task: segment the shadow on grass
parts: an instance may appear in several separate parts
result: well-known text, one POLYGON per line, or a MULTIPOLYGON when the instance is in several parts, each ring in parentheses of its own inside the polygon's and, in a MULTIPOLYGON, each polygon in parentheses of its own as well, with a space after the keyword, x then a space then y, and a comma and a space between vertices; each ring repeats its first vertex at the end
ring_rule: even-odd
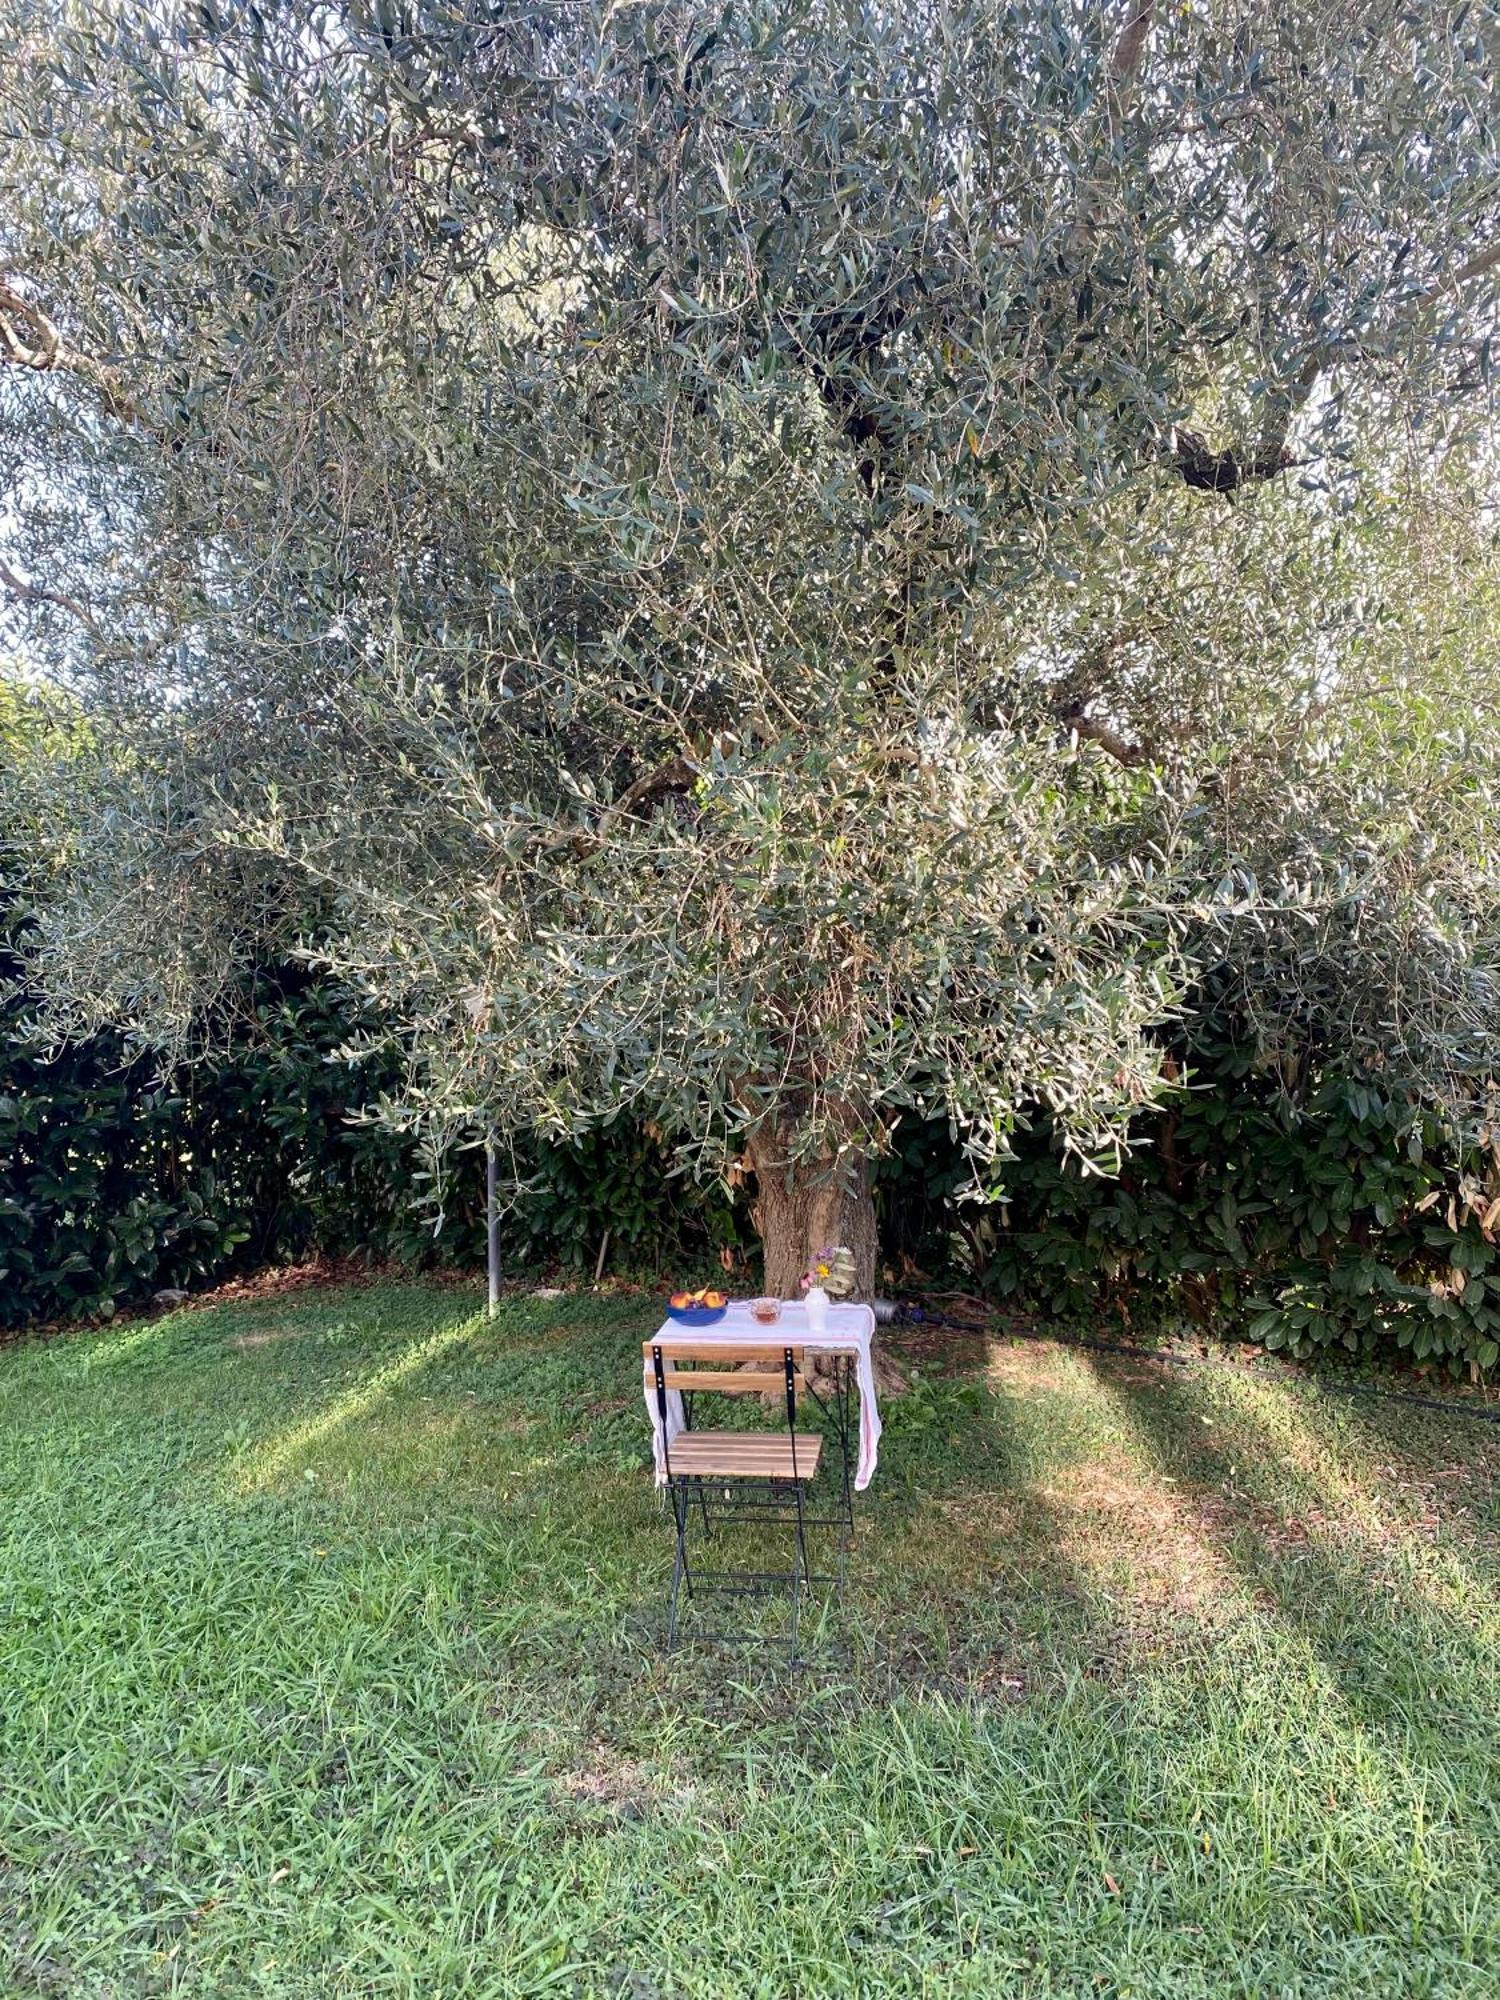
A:
MULTIPOLYGON (((871 1489, 855 1501, 855 1542, 845 1603, 828 1624, 834 1642, 824 1657, 856 1677, 866 1699, 930 1691, 949 1698, 1011 1707, 1031 1698, 1055 1700, 1064 1687, 1083 1680, 1120 1688, 1138 1671, 1211 1651, 1226 1618, 1229 1567, 1211 1544, 1182 1524, 1172 1488, 1130 1466, 1118 1425, 1100 1421, 1092 1376, 1071 1356, 1041 1360, 1028 1351, 1014 1369, 973 1376, 918 1377, 912 1395, 886 1402, 879 1468, 871 1489)), ((642 1541, 642 1566, 654 1573, 658 1601, 632 1624, 631 1642, 647 1653, 659 1645, 672 1536, 665 1516, 642 1541)), ((668 1670, 674 1684, 683 1685, 691 1647, 668 1670)))
POLYGON ((1500 1424, 1405 1408, 1374 1394, 1337 1403, 1325 1421, 1359 1458, 1383 1474, 1402 1523, 1427 1541, 1448 1546, 1476 1575, 1492 1584, 1500 1580, 1500 1424))
MULTIPOLYGON (((880 1469, 859 1527, 860 1581, 848 1614, 861 1626, 864 1653, 892 1699, 904 1689, 928 1687, 957 1698, 1012 1704, 1052 1692, 1073 1677, 1113 1679, 1130 1650, 1127 1607, 1080 1552, 1068 1499, 1046 1479, 1073 1385, 1061 1379, 1026 1388, 971 1379, 918 1377, 913 1396, 888 1406, 880 1469)), ((1085 1458, 1093 1446, 1083 1438, 1077 1449, 1085 1458)))
POLYGON ((63 1990, 335 1991, 517 1992, 1132 1993, 1147 1997, 1483 1993, 1464 1904, 1486 1916, 1492 1875, 1471 1829, 1494 1793, 1475 1716, 1489 1689, 1464 1593, 1479 1607, 1480 1524, 1465 1525, 1459 1466, 1303 1412, 1278 1389, 1241 1408, 1211 1386, 1064 1357, 991 1355, 984 1385, 937 1385, 889 1408, 880 1475, 860 1504, 850 1670, 798 1677, 778 1660, 660 1654, 658 1615, 672 1544, 648 1483, 636 1310, 567 1303, 458 1338, 469 1304, 426 1308, 414 1291, 295 1339, 232 1349, 249 1319, 220 1322, 217 1353, 60 1408, 44 1487, 30 1445, 10 1452, 28 1479, 7 1538, 16 1680, 11 1826, 0 1825, 0 1923, 63 1990), (315 1485, 292 1449, 269 1489, 225 1499, 193 1484, 198 1465, 222 1466, 226 1396, 255 1448, 281 1452, 300 1433, 315 1485), (1385 1459, 1412 1490, 1394 1550, 1376 1534, 1385 1459), (135 1447, 152 1396, 175 1456, 165 1471, 135 1447), (1452 1554, 1424 1539, 1433 1479, 1452 1554))
MULTIPOLYGON (((1430 1457, 1414 1450, 1410 1422, 1397 1414, 1240 1390, 1214 1392, 1201 1378, 1175 1375, 1126 1400, 1129 1420, 1160 1474, 1172 1473, 1197 1524, 1261 1608, 1290 1658, 1300 1649, 1312 1665, 1316 1701, 1341 1713, 1345 1728, 1375 1754, 1393 1810, 1407 1815, 1413 1857, 1445 1855, 1452 1869, 1489 1871, 1500 1854, 1500 1740, 1495 1608, 1474 1556, 1483 1545, 1482 1527, 1449 1492, 1449 1514, 1465 1517, 1465 1532, 1438 1544, 1426 1500, 1430 1457)), ((1094 1364, 1103 1391, 1121 1398, 1109 1370, 1094 1364)))
MULTIPOLYGON (((514 1671, 555 1674, 559 1647, 570 1647, 579 1700, 604 1730, 610 1708, 621 1727, 642 1707, 672 1701, 712 1714, 747 1704, 789 1716, 816 1686, 816 1703, 891 1700, 914 1686, 1015 1704, 1040 1681, 1109 1661, 1115 1635, 1086 1575, 1067 1560, 1052 1510, 1036 1492, 1022 1491, 1034 1450, 1021 1448, 1010 1405, 969 1381, 919 1378, 913 1395, 886 1402, 879 1468, 870 1490, 854 1499, 855 1535, 844 1602, 833 1608, 826 1588, 803 1615, 803 1671, 787 1672, 787 1607, 775 1600, 746 1621, 735 1603, 686 1607, 683 1645, 664 1653, 665 1605, 673 1548, 672 1525, 649 1481, 649 1434, 639 1385, 638 1329, 619 1325, 618 1307, 613 1327, 570 1348, 547 1346, 503 1361, 505 1399, 551 1425, 561 1453, 560 1476, 573 1480, 568 1519, 551 1518, 546 1532, 576 1539, 581 1515, 594 1557, 606 1545, 614 1550, 613 1587, 623 1601, 609 1634, 601 1634, 602 1594, 567 1623, 547 1618, 508 1655, 514 1671), (754 1641, 748 1648, 717 1643, 727 1629, 745 1629, 754 1641)), ((791 1531, 770 1527, 727 1539, 747 1567, 786 1568, 791 1531)), ((814 1537, 814 1567, 832 1569, 831 1536, 814 1537)), ((825 1472, 813 1496, 821 1509, 833 1499, 833 1483, 825 1472)), ((727 1419, 733 1426, 775 1419, 736 1408, 727 1419)), ((462 1356, 439 1364, 444 1374, 463 1368, 462 1356)))

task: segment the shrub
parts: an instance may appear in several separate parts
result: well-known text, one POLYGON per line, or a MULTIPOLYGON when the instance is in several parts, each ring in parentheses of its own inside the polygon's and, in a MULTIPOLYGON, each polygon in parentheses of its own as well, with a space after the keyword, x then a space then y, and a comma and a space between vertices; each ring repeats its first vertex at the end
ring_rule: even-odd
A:
POLYGON ((1101 1305, 1130 1314, 1132 1301, 1172 1303, 1202 1318, 1221 1312, 1242 1336, 1298 1356, 1333 1346, 1361 1356, 1395 1348, 1419 1361, 1488 1368, 1500 1357, 1500 1178, 1495 1157, 1474 1152, 1457 1162, 1434 1119, 1369 1079, 1307 1070, 1290 1078, 1216 1023, 1196 1039, 1183 1083, 1116 1181, 1082 1177, 1066 1168, 1044 1125, 1029 1135, 1004 1175, 1003 1203, 980 1211, 963 1238, 970 1262, 990 1290, 1064 1309, 1101 1305))
MULTIPOLYGON (((296 965, 261 975, 245 999, 230 1047, 164 1071, 114 1033, 100 1033, 48 1052, 25 1032, 29 997, 12 952, 0 955, 0 977, 9 982, 0 1017, 0 1327, 70 1316, 106 1316, 127 1301, 305 1255, 361 1253, 415 1265, 436 1260, 475 1264, 484 1257, 482 1169, 477 1151, 454 1155, 437 1190, 416 1140, 359 1114, 400 1080, 405 1053, 392 1046, 352 1063, 341 1055, 369 1025, 355 996, 296 965)), ((738 1242, 741 1225, 726 1193, 667 1178, 659 1147, 640 1127, 623 1123, 575 1144, 524 1144, 511 1164, 519 1183, 502 1228, 507 1266, 557 1264, 575 1274, 592 1268, 606 1229, 612 1265, 643 1268, 671 1257, 700 1261, 715 1245, 738 1242)))

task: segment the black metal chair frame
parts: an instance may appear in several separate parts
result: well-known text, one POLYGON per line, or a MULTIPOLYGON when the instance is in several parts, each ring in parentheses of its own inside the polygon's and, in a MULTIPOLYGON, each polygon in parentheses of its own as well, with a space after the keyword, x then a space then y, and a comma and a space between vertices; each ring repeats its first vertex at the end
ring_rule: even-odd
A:
MULTIPOLYGON (((803 1594, 818 1585, 832 1584, 836 1601, 841 1601, 853 1528, 852 1447, 853 1356, 837 1352, 824 1353, 823 1360, 833 1363, 833 1391, 826 1399, 804 1375, 805 1389, 828 1422, 838 1455, 838 1486, 833 1513, 810 1512, 796 1464, 799 1354, 808 1351, 806 1342, 782 1348, 785 1414, 791 1452, 793 1478, 725 1477, 673 1469, 668 1432, 668 1391, 665 1376, 672 1359, 659 1340, 650 1349, 667 1487, 677 1535, 668 1604, 667 1645, 676 1645, 681 1594, 685 1584, 690 1603, 700 1596, 744 1597, 767 1596, 785 1584, 790 1600, 790 1658, 795 1663, 803 1594), (713 1538, 716 1527, 770 1522, 794 1529, 791 1570, 705 1570, 689 1559, 689 1529, 696 1514, 706 1541, 713 1538), (834 1572, 814 1572, 807 1551, 807 1529, 823 1527, 837 1530, 834 1572)), ((692 1432, 695 1392, 681 1388, 685 1432, 692 1432)), ((730 1642, 758 1635, 723 1631, 712 1636, 730 1642)))

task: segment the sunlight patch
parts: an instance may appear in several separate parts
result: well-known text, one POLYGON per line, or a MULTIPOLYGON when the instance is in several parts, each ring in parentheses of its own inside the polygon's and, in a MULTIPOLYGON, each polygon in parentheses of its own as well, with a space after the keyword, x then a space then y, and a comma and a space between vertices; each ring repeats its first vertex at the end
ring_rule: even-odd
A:
POLYGON ((241 1496, 264 1490, 279 1480, 308 1449, 321 1443, 350 1422, 367 1415, 405 1381, 443 1353, 469 1337, 482 1322, 483 1313, 477 1313, 408 1346, 396 1359, 384 1365, 321 1411, 246 1456, 230 1473, 230 1488, 241 1496))
POLYGON ((1136 1468, 1122 1455, 1111 1455, 1070 1466, 1065 1480, 1035 1487, 1035 1494, 1055 1520, 1064 1554, 1102 1584, 1123 1587, 1133 1602, 1173 1612, 1197 1612, 1213 1601, 1244 1595, 1224 1555, 1203 1532, 1180 1496, 1136 1468))
POLYGON ((232 1337, 225 1343, 228 1348, 237 1351, 253 1351, 284 1340, 303 1337, 307 1329, 283 1322, 250 1330, 232 1337))
POLYGON ((986 1343, 985 1377, 992 1388, 1025 1391, 1047 1390, 1073 1395, 1083 1394, 1092 1385, 1075 1357, 1058 1344, 991 1340, 986 1343))
POLYGON ((1419 1471, 1390 1461, 1362 1465, 1339 1438, 1314 1422, 1308 1406, 1288 1396, 1252 1398, 1234 1383, 1235 1399, 1274 1441, 1283 1465, 1294 1467, 1308 1496, 1262 1530, 1264 1538, 1283 1552, 1299 1543, 1324 1546, 1333 1556, 1355 1561, 1369 1585, 1403 1601, 1411 1612, 1420 1604, 1443 1616, 1473 1616, 1477 1594, 1489 1611, 1494 1598, 1445 1533, 1444 1511, 1452 1505, 1441 1489, 1443 1480, 1472 1478, 1472 1466, 1419 1471))
POLYGON ((126 1331, 101 1336, 82 1356, 82 1372, 88 1375, 100 1369, 109 1369, 131 1360, 153 1345, 167 1333, 181 1330, 177 1314, 169 1312, 161 1316, 144 1322, 126 1331))

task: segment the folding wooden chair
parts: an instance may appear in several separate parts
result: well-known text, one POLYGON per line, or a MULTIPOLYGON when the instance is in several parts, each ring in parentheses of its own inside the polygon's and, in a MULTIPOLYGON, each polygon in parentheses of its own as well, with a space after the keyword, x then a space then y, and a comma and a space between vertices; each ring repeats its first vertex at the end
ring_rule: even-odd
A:
POLYGON ((723 1345, 682 1336, 658 1337, 642 1344, 654 1388, 661 1431, 665 1480, 676 1529, 676 1547, 668 1610, 668 1646, 676 1643, 681 1593, 756 1596, 785 1583, 790 1597, 790 1651, 795 1660, 802 1597, 815 1584, 833 1582, 841 1592, 852 1530, 852 1362, 848 1356, 828 1356, 835 1366, 833 1394, 827 1399, 806 1380, 803 1345, 782 1343, 723 1345), (771 1522, 793 1530, 791 1561, 788 1571, 706 1570, 689 1556, 689 1537, 695 1519, 707 1541, 719 1525, 771 1522), (704 1394, 778 1396, 785 1428, 749 1432, 694 1427, 695 1400, 704 1394), (816 1575, 808 1556, 807 1530, 812 1527, 837 1529, 837 1575, 816 1575), (823 1433, 797 1429, 798 1401, 808 1395, 831 1421, 833 1453, 826 1453, 823 1433), (836 1457, 834 1512, 818 1513, 809 1493, 827 1457, 836 1457), (683 1427, 672 1437, 669 1398, 674 1392, 682 1398, 683 1427))

